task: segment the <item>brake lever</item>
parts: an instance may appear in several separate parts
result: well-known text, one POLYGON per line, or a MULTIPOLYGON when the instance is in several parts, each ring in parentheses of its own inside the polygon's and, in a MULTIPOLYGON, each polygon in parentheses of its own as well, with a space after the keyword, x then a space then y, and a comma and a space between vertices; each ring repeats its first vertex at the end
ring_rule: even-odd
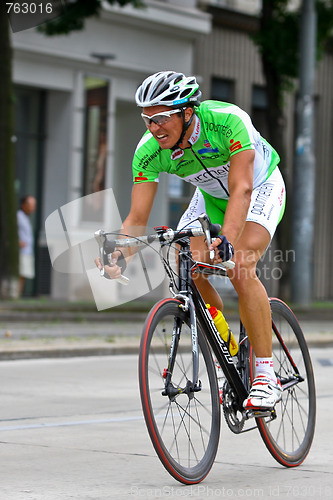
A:
MULTIPOLYGON (((110 252, 113 252, 115 248, 115 244, 113 248, 109 246, 113 244, 111 242, 107 240, 106 233, 102 230, 100 229, 94 233, 95 238, 98 244, 100 260, 102 265, 102 269, 100 271, 100 275, 105 278, 110 279, 110 278, 105 271, 105 259, 104 261, 105 253, 105 245, 107 241, 109 248, 110 252)), ((122 275, 120 277, 116 279, 118 281, 122 283, 127 285, 129 283, 129 279, 122 275)))
MULTIPOLYGON (((204 214, 199 215, 198 219, 201 224, 203 230, 205 234, 207 244, 208 248, 209 248, 212 242, 209 226, 210 226, 210 220, 207 214, 203 213, 204 214)), ((211 262, 212 261, 214 260, 215 252, 214 250, 210 250, 209 254, 211 262)))
POLYGON ((97 242, 99 249, 99 255, 102 266, 102 269, 100 270, 100 274, 103 278, 105 276, 105 272, 104 255, 104 244, 106 239, 106 235, 104 231, 100 229, 94 233, 95 238, 97 242))

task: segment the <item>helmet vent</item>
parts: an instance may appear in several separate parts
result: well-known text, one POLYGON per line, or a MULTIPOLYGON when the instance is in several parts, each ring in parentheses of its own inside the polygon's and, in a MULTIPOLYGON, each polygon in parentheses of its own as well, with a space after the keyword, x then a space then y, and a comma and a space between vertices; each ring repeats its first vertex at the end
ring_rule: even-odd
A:
POLYGON ((187 103, 190 106, 200 105, 201 92, 197 83, 195 77, 187 77, 183 74, 170 71, 163 71, 150 76, 145 80, 137 90, 135 99, 138 106, 143 107, 150 107, 160 105, 175 107, 175 102, 182 102, 186 103, 188 101, 188 97, 191 96, 191 102, 187 103))
POLYGON ((188 96, 191 93, 192 89, 186 89, 180 94, 180 98, 184 98, 188 96))
POLYGON ((149 92, 150 87, 150 83, 144 90, 143 100, 146 100, 147 96, 149 92))
POLYGON ((178 97, 178 93, 176 92, 177 93, 170 94, 162 98, 161 101, 170 101, 174 100, 178 97))

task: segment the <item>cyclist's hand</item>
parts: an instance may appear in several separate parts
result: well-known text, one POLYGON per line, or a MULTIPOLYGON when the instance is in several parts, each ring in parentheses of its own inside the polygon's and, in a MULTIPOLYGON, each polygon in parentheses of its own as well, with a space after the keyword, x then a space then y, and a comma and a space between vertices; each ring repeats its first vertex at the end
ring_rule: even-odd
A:
MULTIPOLYGON (((105 270, 105 272, 109 277, 111 279, 119 279, 121 275, 122 271, 121 267, 117 265, 118 258, 121 256, 121 252, 117 251, 115 251, 112 255, 111 259, 111 263, 110 265, 106 265, 104 266, 105 270)), ((95 259, 95 263, 99 270, 102 270, 103 268, 101 261, 99 257, 95 259)))
POLYGON ((224 262, 229 260, 233 257, 234 253, 234 249, 233 246, 227 239, 224 235, 219 235, 209 248, 209 250, 215 250, 215 261, 218 262, 224 262))

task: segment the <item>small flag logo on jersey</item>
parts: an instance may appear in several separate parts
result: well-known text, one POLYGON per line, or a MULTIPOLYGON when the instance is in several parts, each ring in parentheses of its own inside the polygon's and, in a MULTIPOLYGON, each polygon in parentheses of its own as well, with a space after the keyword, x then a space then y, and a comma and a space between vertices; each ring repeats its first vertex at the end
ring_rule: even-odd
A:
POLYGON ((204 148, 198 150, 198 153, 201 154, 215 153, 219 153, 219 152, 218 148, 212 148, 212 146, 210 142, 206 139, 204 141, 204 148))

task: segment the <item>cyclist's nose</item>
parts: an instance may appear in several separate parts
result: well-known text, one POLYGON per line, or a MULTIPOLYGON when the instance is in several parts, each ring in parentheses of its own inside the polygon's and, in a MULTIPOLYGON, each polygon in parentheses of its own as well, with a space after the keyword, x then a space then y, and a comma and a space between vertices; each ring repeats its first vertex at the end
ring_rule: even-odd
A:
POLYGON ((149 126, 149 130, 153 133, 155 133, 162 127, 154 122, 151 122, 149 126))

